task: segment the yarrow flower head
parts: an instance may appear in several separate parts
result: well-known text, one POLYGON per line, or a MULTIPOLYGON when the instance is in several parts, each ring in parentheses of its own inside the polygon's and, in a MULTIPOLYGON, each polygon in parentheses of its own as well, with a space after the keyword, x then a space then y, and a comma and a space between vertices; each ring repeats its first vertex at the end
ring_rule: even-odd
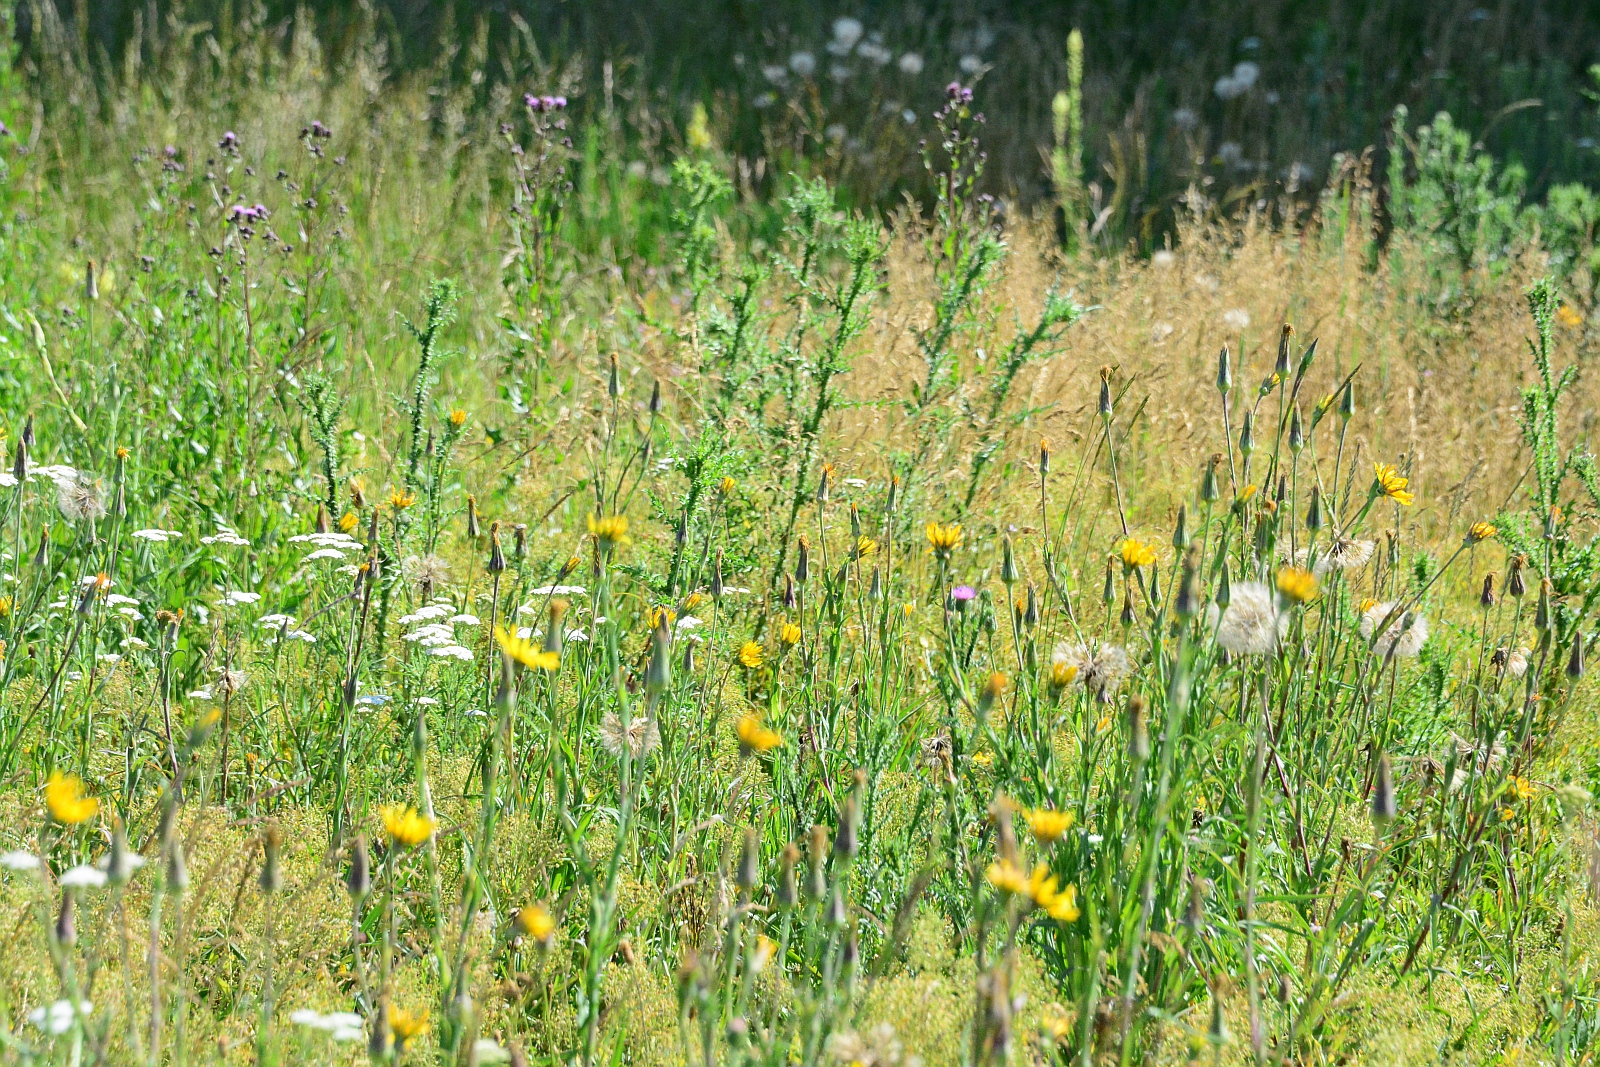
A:
POLYGON ((1372 498, 1385 497, 1403 506, 1411 506, 1415 500, 1415 494, 1407 490, 1409 479, 1399 473, 1397 468, 1391 464, 1374 463, 1374 481, 1371 493, 1372 498))
POLYGON ((1228 652, 1238 655, 1263 655, 1273 651, 1286 634, 1290 620, 1288 614, 1280 610, 1279 602, 1271 589, 1260 583, 1248 582, 1233 586, 1228 606, 1217 623, 1216 642, 1228 652))

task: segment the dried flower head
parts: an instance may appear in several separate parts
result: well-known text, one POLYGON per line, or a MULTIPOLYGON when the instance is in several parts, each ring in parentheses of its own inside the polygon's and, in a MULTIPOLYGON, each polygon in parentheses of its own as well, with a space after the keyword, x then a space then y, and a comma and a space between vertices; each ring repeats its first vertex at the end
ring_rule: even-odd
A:
POLYGON ((1057 646, 1052 657, 1053 663, 1074 670, 1072 680, 1090 693, 1105 700, 1114 695, 1129 670, 1130 661, 1124 648, 1095 639, 1091 639, 1083 643, 1063 643, 1057 646))
POLYGON ((1222 648, 1235 655, 1263 655, 1274 651, 1287 632, 1290 619, 1288 614, 1280 610, 1278 599, 1268 587, 1261 583, 1245 582, 1231 586, 1228 606, 1222 613, 1217 625, 1216 640, 1222 648))
POLYGON ((1363 638, 1371 640, 1378 626, 1389 621, 1374 643, 1374 650, 1380 657, 1413 658, 1419 653, 1429 634, 1429 627, 1425 616, 1415 611, 1395 612, 1396 603, 1391 601, 1375 603, 1364 607, 1360 624, 1360 631, 1363 638))
POLYGON ((56 484, 58 508, 66 519, 73 522, 85 521, 94 522, 106 516, 107 510, 102 487, 99 481, 90 479, 81 472, 73 471, 59 478, 56 484))
POLYGON ((659 729, 653 717, 636 715, 631 718, 625 730, 619 712, 612 708, 603 716, 599 728, 602 746, 615 758, 620 758, 626 750, 631 760, 637 762, 646 758, 660 742, 659 729))

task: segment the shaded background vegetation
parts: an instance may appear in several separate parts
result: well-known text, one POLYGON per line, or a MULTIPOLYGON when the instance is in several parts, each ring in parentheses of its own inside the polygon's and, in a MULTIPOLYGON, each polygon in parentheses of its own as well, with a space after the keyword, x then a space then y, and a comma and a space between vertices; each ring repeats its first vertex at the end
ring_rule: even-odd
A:
MULTIPOLYGON (((498 84, 523 85, 529 67, 560 73, 581 122, 608 106, 612 85, 626 84, 655 103, 670 138, 680 138, 695 104, 704 105, 724 145, 754 166, 748 185, 770 196, 773 176, 801 166, 841 180, 852 200, 890 207, 919 189, 914 139, 926 133, 925 120, 899 131, 885 116, 931 113, 946 81, 977 79, 988 126, 989 191, 1032 206, 1052 197, 1044 147, 1051 142, 1051 96, 1066 83, 1066 36, 1075 27, 1085 34, 1084 167, 1090 214, 1110 236, 1140 238, 1148 248, 1172 229, 1174 206, 1192 185, 1227 203, 1323 183, 1341 154, 1386 147, 1394 106, 1405 105, 1416 124, 1444 109, 1492 155, 1524 171, 1526 195, 1539 200, 1552 185, 1600 178, 1592 65, 1599 60, 1600 6, 1578 0, 1308 3, 1279 0, 1150 0, 1141 3, 985 2, 814 4, 719 0, 661 2, 529 0, 374 0, 370 3, 81 0, 59 16, 108 79, 127 69, 130 55, 155 60, 154 28, 202 24, 224 41, 240 22, 289 26, 310 21, 332 65, 345 64, 376 35, 391 79, 421 72, 471 87, 485 105, 498 84), (861 20, 864 37, 893 59, 828 52, 832 22, 839 16, 861 20), (775 83, 766 68, 787 66, 795 51, 815 57, 815 73, 775 83), (908 51, 925 59, 917 76, 904 75, 897 61, 908 51), (1242 62, 1255 66, 1247 85, 1222 85, 1242 62)), ((17 32, 31 46, 45 14, 28 0, 18 5, 17 32)))

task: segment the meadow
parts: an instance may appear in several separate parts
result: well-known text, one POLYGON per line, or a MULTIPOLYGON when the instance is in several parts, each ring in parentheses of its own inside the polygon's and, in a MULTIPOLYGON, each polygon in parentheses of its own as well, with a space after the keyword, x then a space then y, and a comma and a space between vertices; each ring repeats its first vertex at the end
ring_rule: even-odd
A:
POLYGON ((1082 181, 1079 80, 1061 85, 1059 136, 1041 149, 1056 195, 1032 206, 991 192, 981 82, 951 84, 882 173, 921 168, 920 193, 881 210, 850 207, 837 155, 742 156, 712 108, 675 115, 622 71, 577 108, 526 38, 519 76, 393 75, 375 38, 330 65, 315 35, 263 22, 223 35, 176 24, 111 74, 68 46, 0 63, 0 415, 6 460, 0 482, 0 1061, 31 1064, 378 1063, 940 1065, 1593 1063, 1600 1048, 1600 738, 1590 674, 1600 587, 1600 474, 1587 447, 1597 409, 1594 196, 1577 184, 1524 204, 1505 168, 1447 116, 1394 115, 1390 158, 1342 156, 1324 186, 1188 193, 1169 233, 1109 243, 1082 181))

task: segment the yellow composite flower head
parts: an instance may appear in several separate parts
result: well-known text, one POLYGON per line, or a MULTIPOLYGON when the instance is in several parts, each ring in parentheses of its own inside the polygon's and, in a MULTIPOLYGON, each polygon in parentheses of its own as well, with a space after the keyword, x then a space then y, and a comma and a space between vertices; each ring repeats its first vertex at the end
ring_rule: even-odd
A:
POLYGON ((449 414, 449 421, 452 426, 460 428, 466 421, 468 416, 465 410, 457 408, 452 410, 449 414))
POLYGON ((514 919, 514 925, 518 933, 543 945, 549 943, 555 931, 556 925, 555 921, 546 908, 537 902, 518 910, 514 919))
POLYGON ((1030 831, 1041 844, 1049 844, 1060 840, 1075 823, 1075 813, 1042 808, 1026 810, 1023 814, 1030 831))
POLYGON ((390 492, 388 501, 392 508, 397 511, 403 510, 415 504, 416 500, 416 494, 399 488, 390 492))
POLYGON ((1277 575, 1276 583, 1278 591, 1288 600, 1300 604, 1307 603, 1317 595, 1319 586, 1318 580, 1313 573, 1305 568, 1292 566, 1281 568, 1277 575))
POLYGON ((1497 529, 1492 523, 1480 521, 1475 523, 1470 527, 1467 540, 1471 544, 1477 544, 1490 539, 1496 535, 1497 529))
POLYGON ((878 546, 877 541, 863 535, 858 538, 855 548, 855 558, 860 559, 870 557, 876 553, 878 546))
POLYGON ((763 725, 759 717, 753 714, 746 714, 736 722, 735 731, 744 755, 766 753, 782 744, 782 738, 779 733, 763 725))
POLYGON ((1047 899, 1036 898, 1036 902, 1051 918, 1063 923, 1072 923, 1077 921, 1082 913, 1077 901, 1077 888, 1075 884, 1070 884, 1061 889, 1052 891, 1047 899))
POLYGON ((403 1051, 409 1043, 428 1030, 428 1011, 413 1012, 391 1005, 388 1010, 388 1024, 397 1051, 403 1051))
POLYGON ((631 539, 628 535, 629 522, 626 516, 619 515, 606 517, 595 516, 591 514, 588 518, 587 524, 590 535, 594 537, 603 552, 609 552, 613 547, 631 545, 631 539))
POLYGON ((1030 887, 1029 876, 1016 864, 1009 860, 1003 859, 990 864, 986 871, 986 877, 990 884, 1003 893, 1015 895, 1028 894, 1030 887))
POLYGON ((552 672, 560 667, 560 652, 545 651, 537 644, 528 639, 522 638, 506 627, 497 625, 494 634, 497 644, 504 655, 525 667, 552 672))
POLYGON ((780 642, 786 647, 791 647, 799 643, 803 636, 801 627, 791 622, 785 622, 780 626, 778 635, 780 642))
POLYGON ((1575 328, 1582 325, 1583 319, 1581 314, 1568 304, 1563 303, 1557 308, 1556 318, 1564 327, 1575 328))
POLYGON ((385 829, 393 843, 400 847, 409 848, 422 844, 431 837, 437 825, 435 819, 422 815, 409 805, 395 804, 380 809, 380 815, 385 829))
POLYGON ((352 531, 359 525, 359 518, 354 511, 347 511, 340 518, 337 523, 338 531, 348 534, 352 531))
POLYGON ((962 527, 958 523, 943 524, 936 522, 928 522, 925 532, 927 539, 935 554, 946 559, 962 540, 962 527))
POLYGON ((730 495, 736 490, 736 481, 730 476, 724 476, 719 483, 719 489, 723 495, 730 495))
POLYGON ((1397 468, 1391 464, 1374 463, 1374 482, 1372 492, 1373 497, 1384 496, 1403 506, 1411 506, 1415 500, 1415 494, 1407 490, 1409 479, 1399 473, 1397 468))
POLYGON ((1120 543, 1119 550, 1120 556, 1125 567, 1132 568, 1148 567, 1156 562, 1156 556, 1154 550, 1143 542, 1133 538, 1126 538, 1120 543))
POLYGON ((740 648, 737 654, 737 658, 740 664, 748 669, 754 670, 759 668, 763 665, 765 655, 763 647, 757 642, 752 640, 744 643, 740 648))
POLYGON ((1533 796, 1534 792, 1533 784, 1527 777, 1513 776, 1510 782, 1512 796, 1519 800, 1528 800, 1533 796))
POLYGON ((52 772, 45 786, 45 803, 51 818, 58 823, 65 825, 76 825, 94 817, 99 811, 99 801, 83 795, 84 783, 76 777, 57 770, 52 772))
POLYGON ((1063 690, 1070 686, 1076 678, 1079 670, 1077 666, 1066 662, 1058 661, 1052 661, 1049 670, 1049 683, 1052 688, 1058 690, 1063 690))

